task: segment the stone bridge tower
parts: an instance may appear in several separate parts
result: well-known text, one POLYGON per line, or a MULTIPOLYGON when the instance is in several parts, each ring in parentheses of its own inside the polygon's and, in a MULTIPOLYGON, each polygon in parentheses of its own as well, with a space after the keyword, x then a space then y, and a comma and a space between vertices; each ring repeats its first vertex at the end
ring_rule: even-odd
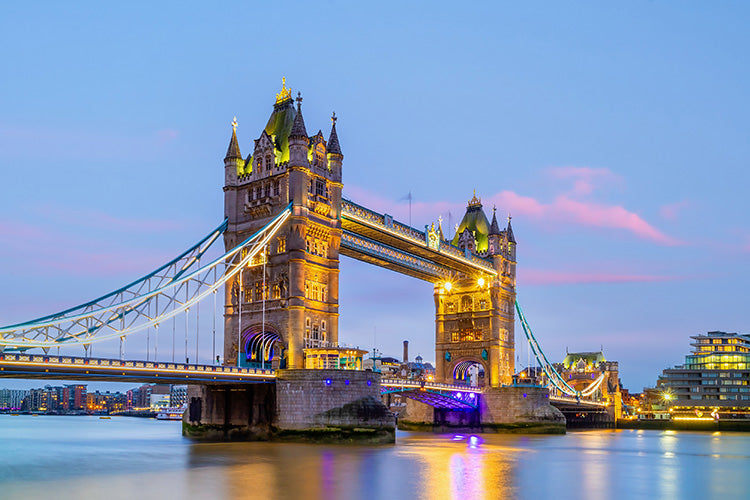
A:
POLYGON ((468 255, 473 253, 491 260, 497 273, 496 277, 480 273, 435 285, 434 294, 436 309, 436 374, 439 381, 447 382, 459 381, 494 387, 511 383, 514 372, 514 318, 516 262, 516 244, 509 217, 507 227, 500 231, 494 209, 492 223, 488 222, 480 201, 475 195, 469 202, 463 218, 451 243, 462 249, 468 255))
POLYGON ((332 119, 332 128, 327 142, 321 131, 308 137, 301 110, 301 97, 298 92, 296 107, 290 91, 284 84, 277 95, 270 118, 254 144, 253 153, 242 159, 234 121, 231 139, 225 160, 225 214, 229 223, 225 236, 225 248, 229 250, 265 225, 291 202, 293 206, 292 216, 268 246, 264 256, 257 259, 225 287, 225 315, 224 354, 225 364, 238 365, 249 366, 303 368, 303 348, 336 344, 338 340, 338 282, 341 229, 340 218, 343 158, 337 137, 335 113, 332 119))

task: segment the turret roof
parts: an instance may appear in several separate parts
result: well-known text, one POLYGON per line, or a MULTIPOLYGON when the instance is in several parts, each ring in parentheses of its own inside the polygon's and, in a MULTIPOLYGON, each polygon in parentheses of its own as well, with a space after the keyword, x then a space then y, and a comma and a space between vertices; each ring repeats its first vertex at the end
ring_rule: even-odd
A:
POLYGON ((235 120, 232 122, 233 128, 232 134, 225 159, 236 158, 242 158, 241 155, 239 146, 236 134, 236 117, 235 120))
POLYGON ((508 223, 506 231, 508 240, 509 242, 516 243, 513 232, 511 224, 511 217, 509 214, 508 219, 508 223))
POLYGON ((500 235, 500 231, 496 216, 496 209, 497 208, 493 207, 493 215, 489 233, 491 235, 500 235))
POLYGON ((298 99, 298 107, 289 136, 298 137, 307 137, 306 129, 303 117, 301 111, 301 103, 300 105, 301 98, 298 99))
POLYGON ((329 153, 341 155, 342 154, 336 130, 336 124, 337 118, 334 111, 331 119, 332 121, 332 127, 330 135, 327 144, 327 152, 329 153))
POLYGON ((292 97, 286 97, 274 104, 274 109, 264 129, 267 134, 273 139, 275 147, 277 151, 277 158, 279 162, 284 162, 289 160, 289 148, 288 139, 292 129, 297 113, 294 107, 292 97))
POLYGON ((476 244, 476 252, 483 252, 487 250, 489 246, 488 237, 490 233, 490 224, 483 210, 481 201, 475 196, 470 200, 465 214, 461 222, 451 243, 454 245, 458 244, 459 237, 464 230, 468 230, 473 234, 476 244))

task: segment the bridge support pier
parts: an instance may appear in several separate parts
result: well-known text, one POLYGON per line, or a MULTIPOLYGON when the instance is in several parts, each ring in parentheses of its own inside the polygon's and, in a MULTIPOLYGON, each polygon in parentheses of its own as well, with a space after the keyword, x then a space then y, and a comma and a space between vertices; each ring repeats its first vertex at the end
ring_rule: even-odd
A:
POLYGON ((406 407, 399 418, 398 427, 403 430, 424 430, 437 432, 466 431, 489 433, 505 433, 565 434, 566 420, 562 413, 549 403, 548 389, 539 387, 510 387, 488 388, 483 391, 479 399, 479 408, 475 410, 454 410, 438 409, 413 399, 406 399, 406 407))
POLYGON ((183 417, 183 435, 195 440, 218 441, 288 440, 293 441, 395 443, 395 418, 380 400, 380 374, 372 372, 341 370, 295 370, 278 370, 275 382, 260 384, 188 386, 188 408, 183 417))

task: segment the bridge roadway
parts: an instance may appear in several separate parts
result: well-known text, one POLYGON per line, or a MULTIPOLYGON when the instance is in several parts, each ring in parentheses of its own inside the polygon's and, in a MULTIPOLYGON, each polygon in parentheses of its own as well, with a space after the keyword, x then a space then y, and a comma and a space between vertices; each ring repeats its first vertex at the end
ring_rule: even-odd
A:
MULTIPOLYGON (((269 383, 277 377, 273 369, 243 368, 229 366, 129 360, 38 354, 0 353, 0 378, 85 380, 147 383, 208 385, 234 383, 269 383)), ((394 378, 382 378, 381 383, 381 393, 400 393, 439 408, 452 408, 477 409, 478 397, 483 391, 481 387, 394 378)), ((550 395, 550 402, 562 411, 591 412, 605 412, 608 404, 590 400, 550 395)))
POLYGON ((206 385, 236 383, 261 383, 270 382, 275 379, 275 371, 271 369, 242 368, 227 366, 148 361, 140 361, 52 355, 7 353, 0 353, 0 378, 8 378, 82 380, 174 384, 193 384, 206 385))
POLYGON ((472 254, 468 254, 438 237, 431 245, 427 234, 395 220, 390 216, 376 212, 344 198, 341 207, 342 238, 340 250, 341 254, 423 280, 435 283, 455 278, 456 274, 497 276, 496 272, 491 261, 472 254))
MULTIPOLYGON (((391 378, 383 378, 381 382, 381 393, 401 393, 439 408, 477 408, 478 402, 475 396, 482 393, 483 389, 479 387, 414 380, 391 378)), ((550 395, 549 399, 551 404, 562 411, 572 411, 584 413, 605 413, 609 404, 588 399, 554 395, 550 395)), ((528 386, 537 388, 539 386, 528 386)))

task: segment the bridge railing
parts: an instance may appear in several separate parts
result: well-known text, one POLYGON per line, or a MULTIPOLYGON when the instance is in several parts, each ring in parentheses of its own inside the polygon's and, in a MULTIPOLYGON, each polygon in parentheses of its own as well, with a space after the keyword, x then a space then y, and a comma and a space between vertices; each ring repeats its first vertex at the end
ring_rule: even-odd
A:
POLYGON ((22 364, 55 365, 67 368, 95 368, 153 370, 175 370, 187 372, 204 372, 249 375, 261 375, 265 377, 275 377, 275 369, 246 368, 220 365, 208 365, 168 362, 133 360, 126 360, 102 358, 79 357, 62 355, 26 354, 12 353, 0 353, 0 365, 7 364, 22 364))
POLYGON ((482 388, 478 387, 442 383, 426 381, 392 378, 381 378, 381 386, 390 386, 416 388, 422 388, 440 390, 445 390, 457 392, 471 392, 478 393, 482 392, 482 388))
MULTIPOLYGON (((354 217, 366 223, 394 233, 403 238, 428 249, 426 233, 397 221, 390 216, 376 212, 355 203, 350 200, 342 199, 342 214, 354 217)), ((437 251, 462 261, 467 262, 491 274, 496 274, 493 264, 488 260, 471 253, 467 253, 444 240, 441 240, 437 251)))

